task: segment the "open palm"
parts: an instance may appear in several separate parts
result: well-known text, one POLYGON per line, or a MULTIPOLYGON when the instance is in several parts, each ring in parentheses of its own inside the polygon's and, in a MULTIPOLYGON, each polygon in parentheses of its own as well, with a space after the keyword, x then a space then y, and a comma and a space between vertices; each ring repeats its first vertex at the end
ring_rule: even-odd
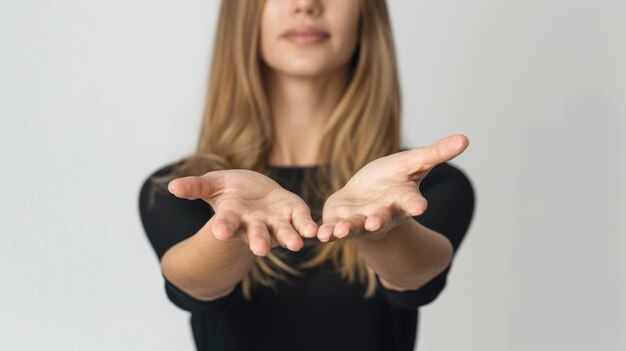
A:
POLYGON ((216 214, 210 218, 212 233, 219 240, 240 239, 247 243, 254 254, 262 256, 266 255, 270 249, 279 245, 288 249, 296 251, 303 247, 303 237, 315 237, 317 225, 311 218, 309 207, 299 196, 286 190, 269 177, 254 171, 241 169, 211 171, 201 176, 188 176, 175 179, 168 184, 169 191, 178 197, 193 200, 201 198, 210 204, 216 214))
POLYGON ((452 159, 464 151, 469 144, 469 139, 461 134, 447 136, 431 146, 416 148, 392 154, 372 161, 359 170, 346 184, 343 188, 331 195, 324 204, 322 216, 323 222, 317 232, 318 239, 323 242, 332 241, 342 238, 371 239, 375 240, 383 238, 387 232, 412 216, 417 216, 426 210, 427 202, 419 190, 419 184, 432 168, 438 164, 452 159))

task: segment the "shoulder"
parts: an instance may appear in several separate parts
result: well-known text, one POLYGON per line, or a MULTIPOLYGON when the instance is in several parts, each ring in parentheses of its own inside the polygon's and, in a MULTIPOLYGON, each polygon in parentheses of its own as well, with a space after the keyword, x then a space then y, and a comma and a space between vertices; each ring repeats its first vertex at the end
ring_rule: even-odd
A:
POLYGON ((150 185, 156 182, 158 183, 166 178, 170 178, 175 167, 179 165, 184 162, 187 158, 180 158, 180 159, 172 161, 167 162, 151 169, 147 173, 143 180, 142 185, 150 185))
POLYGON ((180 198, 169 192, 167 185, 171 179, 173 167, 180 161, 165 164, 151 170, 144 178, 138 195, 138 209, 143 228, 159 259, 170 247, 194 234, 207 222, 214 213, 210 205, 202 199, 191 200, 180 198))
POLYGON ((158 166, 149 171, 142 184, 150 183, 156 179, 160 177, 166 177, 171 175, 173 169, 177 164, 181 163, 185 160, 183 159, 176 161, 171 161, 164 164, 158 166))
POLYGON ((450 212, 455 212, 460 216, 471 218, 475 204, 475 193, 474 186, 468 174, 459 165, 448 161, 439 164, 432 168, 426 176, 421 181, 419 187, 420 191, 429 203, 429 206, 440 204, 442 209, 446 208, 450 212))
POLYGON ((472 181, 467 173, 458 165, 449 161, 438 164, 432 168, 422 181, 422 187, 426 188, 434 185, 438 183, 445 182, 449 184, 454 184, 471 189, 473 189, 472 181))

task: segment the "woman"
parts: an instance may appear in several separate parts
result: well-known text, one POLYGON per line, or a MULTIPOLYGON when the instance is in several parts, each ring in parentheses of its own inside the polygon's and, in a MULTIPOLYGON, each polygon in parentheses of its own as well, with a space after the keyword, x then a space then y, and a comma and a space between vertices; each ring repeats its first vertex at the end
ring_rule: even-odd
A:
POLYGON ((400 149, 400 94, 390 25, 385 0, 224 0, 221 5, 205 109, 196 151, 190 156, 157 169, 145 180, 140 195, 140 211, 144 229, 159 259, 167 295, 174 304, 191 313, 191 325, 198 350, 413 350, 418 320, 417 308, 433 301, 443 290, 453 257, 470 225, 474 203, 473 186, 461 170, 447 162, 464 151, 470 141, 462 134, 445 137, 431 147, 400 149))

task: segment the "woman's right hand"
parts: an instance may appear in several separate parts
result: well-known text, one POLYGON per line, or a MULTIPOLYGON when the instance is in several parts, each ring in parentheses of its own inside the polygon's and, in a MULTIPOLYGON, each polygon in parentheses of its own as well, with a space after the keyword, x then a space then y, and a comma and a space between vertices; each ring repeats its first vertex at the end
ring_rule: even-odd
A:
POLYGON ((201 198, 210 204, 215 213, 212 219, 211 230, 215 237, 220 240, 239 239, 247 243, 254 254, 260 256, 268 255, 270 249, 279 245, 293 251, 299 251, 303 246, 302 237, 312 238, 317 236, 317 224, 313 221, 309 207, 299 196, 286 190, 270 178, 258 172, 244 169, 211 171, 201 176, 188 176, 175 179, 169 182, 168 190, 177 197, 193 200, 201 198))

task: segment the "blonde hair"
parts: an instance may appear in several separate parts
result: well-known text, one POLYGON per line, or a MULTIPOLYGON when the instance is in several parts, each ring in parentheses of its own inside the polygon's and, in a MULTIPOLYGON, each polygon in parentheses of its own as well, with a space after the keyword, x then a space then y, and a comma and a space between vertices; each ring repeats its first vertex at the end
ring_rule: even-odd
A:
MULTIPOLYGON (((265 1, 251 0, 223 0, 220 8, 205 106, 195 153, 177 162, 167 180, 189 175, 200 175, 213 170, 241 168, 268 174, 268 158, 274 142, 274 129, 263 84, 263 68, 259 52, 260 21, 265 1)), ((318 156, 330 162, 313 173, 306 172, 302 197, 311 207, 313 219, 321 224, 321 205, 328 196, 342 187, 356 172, 370 161, 400 151, 400 111, 401 101, 394 44, 385 0, 364 0, 361 7, 359 43, 350 64, 349 78, 343 95, 324 128, 318 156)), ((342 239, 327 243, 320 243, 315 239, 305 239, 307 245, 317 241, 314 257, 296 267, 291 267, 280 256, 281 250, 272 249, 266 257, 256 257, 254 265, 242 281, 242 292, 249 300, 254 283, 274 287, 276 279, 287 281, 286 273, 297 275, 302 273, 298 270, 314 267, 329 260, 345 279, 352 283, 356 277, 366 286, 365 297, 371 297, 376 292, 375 272, 364 263, 352 241, 342 239)))

